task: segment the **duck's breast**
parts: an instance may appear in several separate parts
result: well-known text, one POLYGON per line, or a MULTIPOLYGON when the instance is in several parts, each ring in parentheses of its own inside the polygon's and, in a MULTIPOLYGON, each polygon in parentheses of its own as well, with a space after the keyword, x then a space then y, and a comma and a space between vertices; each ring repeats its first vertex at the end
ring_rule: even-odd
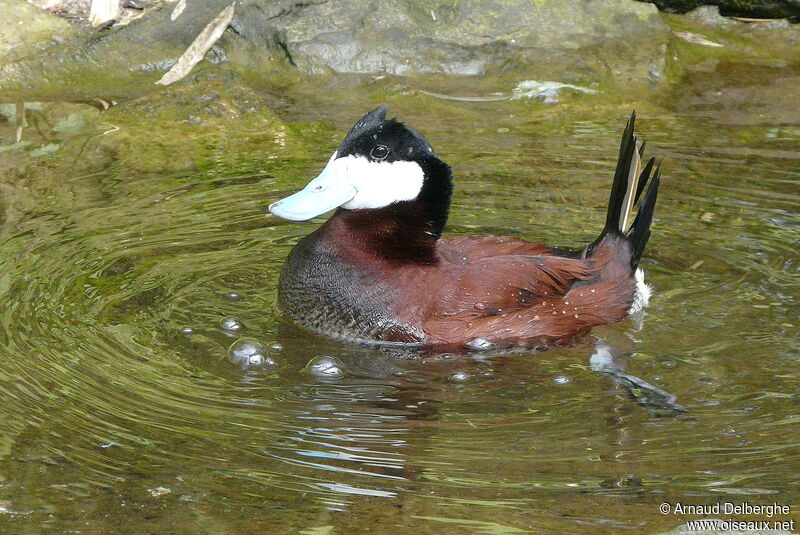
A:
POLYGON ((332 336, 350 340, 384 342, 406 342, 413 343, 423 341, 424 334, 412 326, 399 321, 395 313, 398 294, 403 290, 397 286, 395 277, 370 264, 343 254, 335 244, 319 239, 313 233, 300 241, 292 250, 284 266, 279 280, 278 303, 283 312, 301 326, 332 336))

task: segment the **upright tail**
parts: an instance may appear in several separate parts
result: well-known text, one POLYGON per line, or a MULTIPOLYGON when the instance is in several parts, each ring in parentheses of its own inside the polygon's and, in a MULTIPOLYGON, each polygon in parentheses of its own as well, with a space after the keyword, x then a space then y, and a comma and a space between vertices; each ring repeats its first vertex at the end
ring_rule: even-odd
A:
POLYGON ((609 234, 623 236, 629 241, 631 248, 630 264, 633 269, 637 267, 650 235, 650 229, 660 181, 660 166, 655 166, 655 158, 651 158, 642 170, 642 160, 645 146, 644 142, 637 144, 637 137, 634 131, 635 113, 633 113, 624 131, 620 145, 619 156, 609 199, 606 223, 601 235, 589 248, 589 253, 609 234), (649 180, 650 184, 639 206, 635 217, 631 223, 633 210, 649 180))

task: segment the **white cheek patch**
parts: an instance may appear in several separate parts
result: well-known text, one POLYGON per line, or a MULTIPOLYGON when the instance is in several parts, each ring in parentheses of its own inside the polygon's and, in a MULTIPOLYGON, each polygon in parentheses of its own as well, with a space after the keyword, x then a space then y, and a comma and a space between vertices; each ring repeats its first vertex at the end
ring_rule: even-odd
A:
POLYGON ((334 160, 333 165, 345 165, 347 181, 358 190, 356 195, 349 201, 341 206, 346 209, 364 209, 381 208, 396 202, 412 200, 418 197, 424 181, 424 173, 421 167, 414 161, 377 162, 371 161, 364 157, 348 156, 334 160))

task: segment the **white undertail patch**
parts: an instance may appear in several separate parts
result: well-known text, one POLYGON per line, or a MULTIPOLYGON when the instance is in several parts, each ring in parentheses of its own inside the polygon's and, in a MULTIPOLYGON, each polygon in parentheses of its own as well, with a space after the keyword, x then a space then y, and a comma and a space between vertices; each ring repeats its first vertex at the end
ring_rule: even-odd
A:
POLYGON ((644 282, 644 273, 642 269, 637 269, 635 273, 636 287, 636 291, 633 302, 629 310, 629 314, 634 314, 642 310, 648 306, 650 298, 652 294, 652 288, 644 282))

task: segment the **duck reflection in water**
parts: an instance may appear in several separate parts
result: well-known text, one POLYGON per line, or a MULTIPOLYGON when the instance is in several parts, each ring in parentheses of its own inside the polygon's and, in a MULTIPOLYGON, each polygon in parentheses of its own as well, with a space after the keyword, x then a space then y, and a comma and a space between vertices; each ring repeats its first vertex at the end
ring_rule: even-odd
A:
MULTIPOLYGON (((421 482, 439 479, 438 468, 430 464, 430 449, 452 434, 481 436, 496 425, 500 429, 515 426, 540 425, 541 415, 536 408, 535 422, 530 415, 505 414, 505 409, 492 408, 493 404, 512 396, 529 406, 539 400, 545 409, 561 374, 537 373, 537 360, 489 351, 466 351, 445 354, 416 350, 365 346, 358 344, 334 344, 322 337, 313 337, 288 326, 280 340, 284 347, 280 354, 297 374, 295 386, 285 395, 293 422, 282 438, 263 450, 264 454, 292 467, 292 472, 310 480, 319 490, 336 492, 337 498, 322 494, 327 507, 334 510, 346 508, 349 495, 396 497, 421 482), (335 356, 331 355, 332 346, 337 348, 335 356), (330 374, 331 366, 339 371, 330 374)), ((631 400, 652 411, 673 414, 683 410, 672 395, 626 372, 625 367, 630 355, 617 350, 601 339, 574 349, 592 353, 588 368, 569 368, 574 381, 582 381, 594 371, 611 379, 614 395, 610 397, 603 391, 597 391, 617 429, 619 411, 630 412, 631 400)), ((458 458, 445 461, 449 471, 460 462, 458 458)), ((558 349, 547 353, 558 359, 558 349)))

